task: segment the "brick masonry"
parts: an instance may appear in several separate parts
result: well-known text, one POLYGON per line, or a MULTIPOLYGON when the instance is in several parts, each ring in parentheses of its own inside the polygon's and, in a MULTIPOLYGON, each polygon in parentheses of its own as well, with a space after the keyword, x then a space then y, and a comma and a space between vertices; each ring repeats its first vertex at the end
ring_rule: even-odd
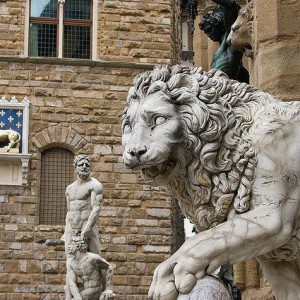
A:
POLYGON ((98 40, 98 53, 99 61, 78 61, 70 59, 23 58, 24 46, 25 0, 0 2, 0 95, 9 99, 14 96, 21 101, 26 95, 31 102, 30 109, 29 150, 31 157, 28 178, 28 184, 25 188, 0 186, 0 300, 64 299, 65 269, 65 254, 62 246, 46 246, 44 242, 48 238, 60 238, 63 232, 63 225, 51 226, 39 224, 39 196, 41 161, 41 152, 53 146, 59 146, 67 148, 75 154, 84 153, 92 158, 92 175, 102 182, 104 189, 104 198, 100 217, 98 223, 102 247, 102 255, 115 266, 114 285, 118 300, 140 300, 145 299, 155 267, 177 249, 183 240, 182 231, 183 224, 176 204, 161 190, 146 185, 137 173, 126 169, 122 162, 121 131, 120 132, 121 115, 125 105, 126 96, 134 75, 144 70, 152 69, 154 63, 172 63, 177 61, 178 53, 178 2, 169 0, 133 1, 99 1, 98 40))

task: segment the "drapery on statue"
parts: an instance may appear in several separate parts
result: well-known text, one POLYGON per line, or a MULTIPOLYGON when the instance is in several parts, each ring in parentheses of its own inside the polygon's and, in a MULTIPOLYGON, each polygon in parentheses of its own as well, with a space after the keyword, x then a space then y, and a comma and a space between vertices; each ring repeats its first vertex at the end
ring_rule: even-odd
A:
POLYGON ((87 251, 87 243, 81 239, 80 236, 73 236, 72 240, 68 247, 68 252, 70 256, 67 261, 67 280, 73 300, 107 300, 114 299, 115 295, 112 290, 112 267, 107 261, 97 254, 93 253, 87 251))
POLYGON ((239 81, 249 83, 249 73, 242 63, 243 52, 238 49, 227 41, 228 36, 231 30, 232 24, 236 21, 240 7, 234 0, 213 0, 218 6, 214 8, 212 12, 209 12, 204 15, 202 20, 199 24, 199 28, 214 42, 217 42, 221 45, 213 55, 210 68, 214 68, 222 71, 227 74, 228 77, 239 81))
POLYGON ((16 131, 9 129, 5 129, 7 130, 0 130, 0 142, 7 142, 8 144, 8 145, 4 147, 5 152, 9 152, 9 150, 13 148, 17 148, 18 149, 20 145, 19 144, 21 138, 20 134, 16 131))
POLYGON ((172 67, 166 66, 158 66, 151 72, 146 72, 138 75, 128 93, 127 106, 124 113, 122 142, 124 147, 124 161, 127 167, 140 169, 145 181, 168 187, 172 196, 177 199, 183 212, 196 226, 199 233, 187 240, 178 251, 157 267, 149 292, 149 299, 172 300, 176 299, 179 293, 188 294, 195 284, 196 280, 212 272, 222 265, 256 257, 261 265, 264 273, 275 293, 277 300, 300 299, 300 250, 299 186, 300 174, 300 104, 281 102, 270 95, 247 84, 228 79, 223 72, 216 70, 205 72, 200 68, 189 68, 185 66, 177 65, 172 67))
MULTIPOLYGON (((74 161, 74 166, 76 171, 77 177, 76 181, 71 184, 66 188, 67 210, 65 230, 64 235, 62 238, 65 242, 65 252, 67 257, 69 257, 69 245, 73 237, 79 235, 81 239, 88 243, 88 251, 99 255, 101 251, 100 240, 98 231, 97 222, 100 212, 100 207, 103 196, 103 191, 102 184, 96 179, 90 176, 90 158, 86 155, 78 155, 74 161)), ((68 300, 72 299, 69 294, 68 282, 67 281, 66 294, 66 299, 68 300)))

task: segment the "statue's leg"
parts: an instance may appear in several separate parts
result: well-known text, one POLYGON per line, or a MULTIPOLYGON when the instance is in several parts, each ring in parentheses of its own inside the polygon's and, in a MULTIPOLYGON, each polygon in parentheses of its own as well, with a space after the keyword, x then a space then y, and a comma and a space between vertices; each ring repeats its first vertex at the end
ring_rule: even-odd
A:
POLYGON ((300 261, 299 259, 292 261, 283 261, 277 262, 269 261, 258 259, 258 261, 262 268, 264 274, 266 278, 270 284, 275 294, 277 300, 289 300, 300 299, 300 261))
POLYGON ((99 255, 101 254, 100 237, 99 238, 98 227, 96 226, 94 226, 91 232, 90 237, 88 241, 88 251, 99 255))
MULTIPOLYGON (((71 227, 67 224, 66 225, 64 236, 65 248, 66 261, 70 256, 70 254, 68 254, 68 247, 71 242, 73 232, 72 231, 71 227)), ((66 282, 65 289, 65 296, 66 296, 65 300, 72 300, 73 298, 68 285, 68 282, 66 282)), ((66 278, 67 280, 67 276, 66 274, 66 278)))
POLYGON ((66 284, 65 287, 65 300, 72 300, 73 299, 72 295, 68 286, 68 284, 66 284))
POLYGON ((90 300, 99 300, 101 293, 102 292, 100 287, 95 287, 97 288, 88 288, 79 293, 80 294, 83 300, 87 299, 90 300))

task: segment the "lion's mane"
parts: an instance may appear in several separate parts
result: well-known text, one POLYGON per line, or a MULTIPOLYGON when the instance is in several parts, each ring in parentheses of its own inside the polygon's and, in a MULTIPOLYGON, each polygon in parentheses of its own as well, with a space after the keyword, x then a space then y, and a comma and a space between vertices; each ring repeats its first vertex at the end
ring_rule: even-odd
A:
POLYGON ((134 79, 134 85, 130 90, 127 98, 128 106, 134 101, 139 101, 148 95, 160 91, 164 92, 177 107, 185 126, 185 131, 187 144, 185 145, 192 159, 182 172, 182 179, 174 178, 169 187, 174 195, 178 200, 183 212, 196 226, 198 230, 202 231, 215 226, 228 218, 230 214, 247 212, 251 205, 250 199, 256 161, 256 152, 249 137, 249 131, 253 123, 253 117, 262 107, 278 101, 270 95, 243 83, 228 79, 223 72, 215 70, 205 72, 200 68, 193 68, 177 65, 172 67, 168 66, 156 66, 153 71, 140 74, 134 79))

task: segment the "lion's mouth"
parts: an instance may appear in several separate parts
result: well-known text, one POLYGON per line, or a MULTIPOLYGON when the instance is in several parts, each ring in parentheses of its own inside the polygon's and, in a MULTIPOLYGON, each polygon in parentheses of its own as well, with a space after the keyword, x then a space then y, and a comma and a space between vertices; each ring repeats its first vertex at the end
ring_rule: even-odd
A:
POLYGON ((141 168, 142 173, 146 181, 147 180, 157 180, 164 179, 169 176, 170 176, 172 172, 175 168, 177 164, 178 163, 174 160, 173 160, 170 159, 166 161, 157 165, 145 166, 141 168))

